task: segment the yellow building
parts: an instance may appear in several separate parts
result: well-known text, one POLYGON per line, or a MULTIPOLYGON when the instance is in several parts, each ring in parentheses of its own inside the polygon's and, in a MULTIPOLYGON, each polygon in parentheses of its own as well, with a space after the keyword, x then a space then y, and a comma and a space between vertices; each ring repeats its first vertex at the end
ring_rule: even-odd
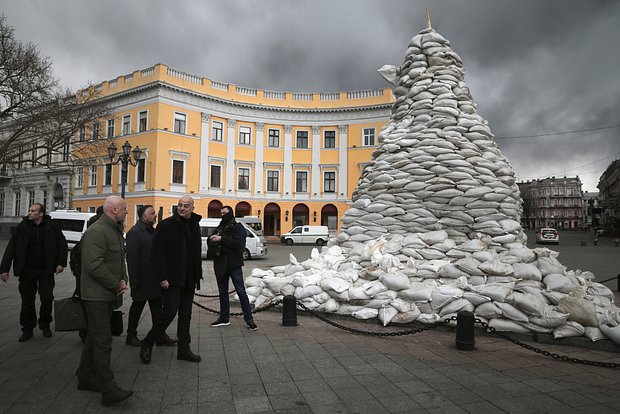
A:
MULTIPOLYGON (((111 118, 83 127, 74 145, 90 145, 104 138, 113 139, 120 150, 124 142, 142 149, 142 159, 137 166, 129 166, 126 194, 129 210, 127 223, 135 223, 137 206, 151 203, 166 217, 171 214, 180 196, 190 194, 195 200, 195 212, 205 217, 219 217, 219 206, 231 205, 237 216, 254 215, 262 219, 265 236, 276 236, 299 224, 326 225, 334 232, 339 228, 338 219, 348 208, 361 171, 378 145, 378 133, 389 118, 394 97, 390 89, 381 89, 328 93, 297 93, 260 90, 222 83, 189 74, 159 64, 97 85, 113 114, 111 118)), ((84 211, 94 211, 108 195, 121 193, 120 165, 111 163, 105 152, 100 150, 100 156, 80 160, 76 168, 73 183, 72 207, 84 211)))

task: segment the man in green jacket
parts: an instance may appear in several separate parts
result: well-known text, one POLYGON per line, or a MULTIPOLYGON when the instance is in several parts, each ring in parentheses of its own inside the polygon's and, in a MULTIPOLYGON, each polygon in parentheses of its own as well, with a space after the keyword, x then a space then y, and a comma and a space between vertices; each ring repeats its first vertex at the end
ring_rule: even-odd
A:
POLYGON ((122 231, 122 224, 127 214, 127 206, 125 200, 117 196, 110 196, 104 201, 102 217, 88 228, 81 239, 82 249, 81 296, 88 323, 87 334, 78 371, 78 390, 101 392, 103 405, 109 405, 123 401, 132 395, 133 391, 120 389, 114 380, 111 364, 112 337, 110 322, 113 311, 122 300, 122 295, 127 288, 124 241, 122 231))

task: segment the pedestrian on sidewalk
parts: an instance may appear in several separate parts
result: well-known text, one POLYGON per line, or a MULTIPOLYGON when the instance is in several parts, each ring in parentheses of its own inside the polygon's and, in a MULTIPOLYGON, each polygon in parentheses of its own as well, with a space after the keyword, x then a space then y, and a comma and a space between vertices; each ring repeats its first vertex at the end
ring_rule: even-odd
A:
POLYGON ((19 342, 29 341, 33 336, 33 331, 37 323, 35 300, 37 291, 41 301, 39 314, 38 325, 44 337, 49 338, 53 335, 49 325, 52 321, 53 291, 55 285, 54 274, 62 272, 67 263, 67 242, 61 230, 46 212, 45 206, 39 203, 35 203, 28 209, 28 214, 18 226, 12 235, 4 253, 0 266, 0 277, 2 281, 7 282, 9 277, 9 272, 12 262, 14 275, 19 278, 19 290, 21 297, 20 323, 22 327, 22 335, 18 338, 19 342))
POLYGON ((177 359, 193 362, 201 362, 201 357, 191 351, 190 323, 195 290, 200 288, 200 281, 202 277, 202 262, 201 255, 202 243, 199 222, 202 217, 194 212, 194 200, 188 196, 184 196, 179 199, 177 207, 172 216, 165 219, 158 224, 153 236, 152 259, 153 267, 162 288, 163 302, 162 314, 142 341, 140 356, 142 362, 146 364, 150 363, 152 355, 152 349, 158 338, 162 338, 167 328, 172 322, 178 312, 177 329, 178 346, 177 359))
POLYGON ((78 390, 86 390, 102 393, 102 404, 108 406, 125 400, 132 395, 133 391, 119 388, 115 381, 111 366, 112 337, 110 320, 114 309, 119 307, 122 302, 122 296, 127 288, 127 281, 123 232, 123 222, 127 214, 127 206, 125 200, 117 196, 108 196, 103 205, 104 214, 86 230, 81 240, 82 253, 81 290, 81 298, 87 318, 87 334, 78 371, 78 390))
POLYGON ((209 249, 215 249, 214 268, 218 287, 220 304, 220 314, 217 320, 212 323, 210 327, 229 326, 230 309, 228 288, 230 278, 239 298, 245 321, 249 329, 254 331, 258 329, 254 321, 251 308, 247 294, 245 290, 242 268, 244 264, 243 257, 246 241, 247 233, 243 224, 236 222, 234 217, 232 208, 224 205, 221 209, 221 222, 216 229, 216 233, 208 238, 209 249))
MULTIPOLYGON (((161 316, 163 303, 162 296, 162 290, 153 268, 151 252, 153 243, 154 227, 157 218, 156 213, 152 205, 142 205, 137 210, 138 221, 126 234, 127 265, 131 292, 132 302, 129 312, 126 345, 141 347, 141 342, 137 336, 137 328, 141 314, 147 302, 150 309, 153 327, 161 316)), ((178 342, 165 334, 155 342, 159 346, 173 346, 178 342)))

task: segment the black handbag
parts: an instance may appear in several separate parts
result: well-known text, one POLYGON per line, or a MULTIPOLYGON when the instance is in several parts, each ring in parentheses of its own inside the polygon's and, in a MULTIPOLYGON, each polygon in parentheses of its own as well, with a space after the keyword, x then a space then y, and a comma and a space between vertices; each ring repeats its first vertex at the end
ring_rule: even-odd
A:
POLYGON ((110 319, 111 332, 113 336, 121 336, 124 331, 123 324, 123 318, 122 320, 123 315, 122 311, 118 310, 114 310, 112 314, 111 321, 110 319))
POLYGON ((54 307, 55 331, 72 331, 85 330, 87 327, 87 323, 83 307, 79 298, 73 297, 56 300, 54 302, 54 307))

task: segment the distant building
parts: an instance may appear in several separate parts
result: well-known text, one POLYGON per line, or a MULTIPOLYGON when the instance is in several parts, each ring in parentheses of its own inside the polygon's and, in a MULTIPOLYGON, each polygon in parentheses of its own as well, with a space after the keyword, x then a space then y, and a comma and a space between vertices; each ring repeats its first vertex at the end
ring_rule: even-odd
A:
POLYGON ((585 228, 596 227, 600 226, 602 208, 601 210, 599 199, 599 192, 591 192, 585 191, 582 195, 582 227, 585 228))
POLYGON ((579 228, 583 223, 581 181, 578 177, 547 178, 518 183, 523 201, 523 212, 521 222, 522 226, 526 228, 551 227, 562 229, 572 229, 579 228))
POLYGON ((612 235, 620 234, 620 160, 614 160, 607 168, 600 178, 597 186, 599 190, 599 199, 602 209, 601 226, 603 227, 605 234, 612 235))

